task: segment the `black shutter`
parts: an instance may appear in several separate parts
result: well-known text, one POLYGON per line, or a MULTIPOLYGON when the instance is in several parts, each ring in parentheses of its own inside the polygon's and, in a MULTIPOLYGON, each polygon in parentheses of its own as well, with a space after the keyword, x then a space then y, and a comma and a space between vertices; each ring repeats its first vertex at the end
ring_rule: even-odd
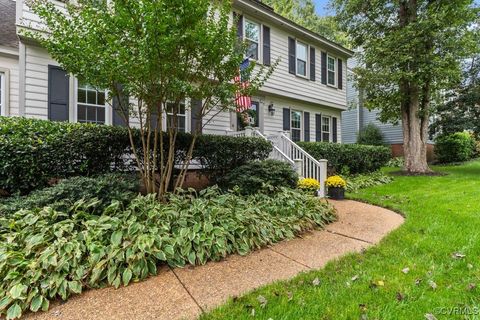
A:
POLYGON ((289 73, 294 74, 296 74, 296 43, 294 38, 288 37, 288 46, 289 66, 289 73))
POLYGON ((121 103, 119 103, 119 99, 115 95, 112 100, 113 117, 112 121, 113 125, 122 126, 127 126, 129 118, 125 119, 128 121, 125 121, 124 111, 126 111, 128 117, 128 109, 129 97, 123 93, 122 85, 118 85, 119 94, 121 103))
POLYGON ((69 121, 69 76, 64 70, 57 66, 48 65, 48 119, 54 121, 69 121))
POLYGON ((194 132, 201 133, 202 131, 202 114, 201 116, 202 110, 202 100, 192 99, 191 104, 191 133, 196 133, 194 132))
POLYGON ((327 53, 322 51, 321 54, 321 83, 326 85, 327 83, 327 53))
POLYGON ((309 112, 304 112, 304 141, 310 141, 310 116, 309 112))
POLYGON ((310 48, 310 79, 311 81, 315 81, 315 75, 316 77, 315 70, 315 48, 311 47, 310 48))
POLYGON ((338 59, 338 88, 341 89, 343 88, 343 70, 342 59, 338 59))
POLYGON ((283 130, 287 131, 290 130, 290 109, 288 108, 283 108, 283 130))
POLYGON ((268 66, 271 64, 270 51, 270 28, 264 25, 263 28, 263 64, 268 66))
POLYGON ((315 141, 319 142, 322 141, 322 125, 321 120, 322 122, 322 118, 321 114, 316 114, 315 117, 315 141))
POLYGON ((332 142, 336 143, 337 141, 337 119, 336 117, 332 117, 332 142))

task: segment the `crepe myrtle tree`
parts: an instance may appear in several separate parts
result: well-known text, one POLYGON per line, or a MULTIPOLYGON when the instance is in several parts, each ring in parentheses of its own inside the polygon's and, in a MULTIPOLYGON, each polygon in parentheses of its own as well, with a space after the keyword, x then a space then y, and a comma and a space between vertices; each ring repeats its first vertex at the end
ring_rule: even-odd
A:
POLYGON ((195 141, 200 132, 200 127, 192 128, 193 139, 180 165, 181 169, 176 180, 172 181, 175 167, 175 147, 179 130, 177 120, 180 105, 186 101, 202 101, 201 106, 193 116, 204 119, 203 124, 207 123, 219 112, 235 108, 235 92, 250 95, 260 87, 271 74, 276 64, 254 68, 254 62, 244 72, 249 75, 249 87, 232 81, 239 71, 239 66, 245 57, 246 45, 237 39, 236 24, 232 17, 230 1, 192 0, 169 1, 165 0, 85 0, 65 1, 64 9, 47 0, 32 0, 28 4, 44 23, 45 28, 38 32, 28 31, 27 35, 38 40, 67 72, 97 88, 106 89, 112 99, 118 101, 120 112, 128 126, 132 149, 147 192, 157 194, 162 200, 172 182, 175 189, 182 186, 193 152, 195 141), (167 104, 173 119, 167 129, 162 119, 167 111, 167 104), (141 143, 137 144, 132 122, 137 122, 141 143))
POLYGON ((405 162, 404 170, 409 173, 426 173, 430 171, 426 157, 426 143, 428 139, 428 128, 431 111, 431 100, 441 92, 455 87, 461 77, 460 61, 478 50, 478 44, 474 36, 478 31, 478 9, 474 7, 474 0, 331 0, 336 11, 338 20, 352 39, 354 46, 361 48, 360 65, 355 71, 358 86, 365 90, 365 106, 370 109, 379 109, 380 119, 385 122, 394 122, 402 121, 405 162))

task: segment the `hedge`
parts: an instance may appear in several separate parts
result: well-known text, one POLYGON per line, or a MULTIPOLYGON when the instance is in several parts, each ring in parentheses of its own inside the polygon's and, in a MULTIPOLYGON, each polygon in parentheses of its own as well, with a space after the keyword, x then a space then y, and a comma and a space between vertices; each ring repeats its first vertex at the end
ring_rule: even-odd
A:
POLYGON ((312 155, 315 159, 327 159, 329 168, 335 172, 338 173, 347 171, 352 174, 372 172, 377 170, 388 163, 391 157, 391 151, 388 147, 353 144, 339 144, 323 142, 299 142, 298 144, 306 151, 312 155))
MULTIPOLYGON (((0 117, 0 188, 10 193, 19 193, 24 194, 36 189, 47 186, 50 179, 77 176, 88 176, 113 172, 133 170, 132 153, 127 129, 123 127, 89 124, 54 122, 43 120, 12 117, 0 117)), ((272 149, 271 143, 261 138, 247 137, 236 137, 209 135, 200 135, 197 141, 193 156, 213 174, 215 179, 226 174, 233 169, 254 160, 262 160, 267 158, 272 149)), ((176 161, 181 162, 184 158, 192 138, 191 133, 178 134, 176 149, 176 161)), ((139 130, 134 130, 134 138, 138 146, 141 146, 139 130)), ((168 136, 165 135, 165 148, 168 148, 168 136)))
POLYGON ((476 142, 469 133, 465 132, 459 132, 451 134, 445 135, 437 137, 435 141, 435 154, 438 162, 442 163, 461 162, 466 161, 474 157, 476 153, 476 142))

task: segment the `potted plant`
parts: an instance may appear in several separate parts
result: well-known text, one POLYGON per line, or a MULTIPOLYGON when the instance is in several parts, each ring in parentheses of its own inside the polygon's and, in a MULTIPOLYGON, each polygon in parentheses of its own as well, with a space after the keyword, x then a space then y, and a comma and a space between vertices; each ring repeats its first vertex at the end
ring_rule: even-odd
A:
POLYGON ((326 181, 326 185, 328 189, 328 194, 329 198, 340 200, 343 200, 344 198, 346 183, 346 181, 336 174, 335 176, 328 177, 326 181))
POLYGON ((298 182, 298 188, 304 191, 313 193, 316 197, 318 195, 318 191, 320 188, 320 182, 317 180, 313 178, 301 178, 298 182))

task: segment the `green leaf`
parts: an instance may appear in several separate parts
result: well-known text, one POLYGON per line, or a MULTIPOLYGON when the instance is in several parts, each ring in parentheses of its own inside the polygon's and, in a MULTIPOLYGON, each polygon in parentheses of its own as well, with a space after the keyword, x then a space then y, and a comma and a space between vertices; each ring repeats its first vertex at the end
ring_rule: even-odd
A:
POLYGON ((20 317, 22 313, 22 310, 19 304, 17 303, 15 303, 8 309, 6 318, 7 320, 11 319, 15 319, 20 317))
POLYGON ((69 283, 68 281, 68 286, 71 291, 75 293, 80 294, 82 291, 82 286, 80 282, 78 281, 70 281, 69 283))
POLYGON ((195 262, 196 256, 194 251, 191 251, 188 255, 188 260, 191 265, 195 265, 195 262))
POLYGON ((18 284, 11 288, 9 292, 12 299, 17 299, 21 298, 23 293, 26 292, 27 288, 28 287, 22 284, 18 284))
POLYGON ((123 232, 120 230, 113 233, 112 232, 111 239, 111 244, 115 246, 119 246, 121 243, 123 232))
POLYGON ((132 272, 131 270, 127 268, 123 273, 122 279, 123 281, 124 286, 127 286, 130 281, 132 277, 132 272))
POLYGON ((154 255, 157 259, 161 261, 165 261, 167 260, 164 252, 160 251, 161 252, 156 252, 154 255))
POLYGON ((30 306, 30 310, 34 312, 37 312, 40 308, 42 305, 43 300, 43 296, 39 295, 36 295, 32 300, 30 306))
POLYGON ((47 310, 48 312, 49 306, 49 301, 48 299, 44 297, 42 303, 42 311, 46 312, 47 310))
POLYGON ((9 296, 5 296, 1 299, 0 300, 0 311, 4 310, 10 303, 12 300, 9 296))

